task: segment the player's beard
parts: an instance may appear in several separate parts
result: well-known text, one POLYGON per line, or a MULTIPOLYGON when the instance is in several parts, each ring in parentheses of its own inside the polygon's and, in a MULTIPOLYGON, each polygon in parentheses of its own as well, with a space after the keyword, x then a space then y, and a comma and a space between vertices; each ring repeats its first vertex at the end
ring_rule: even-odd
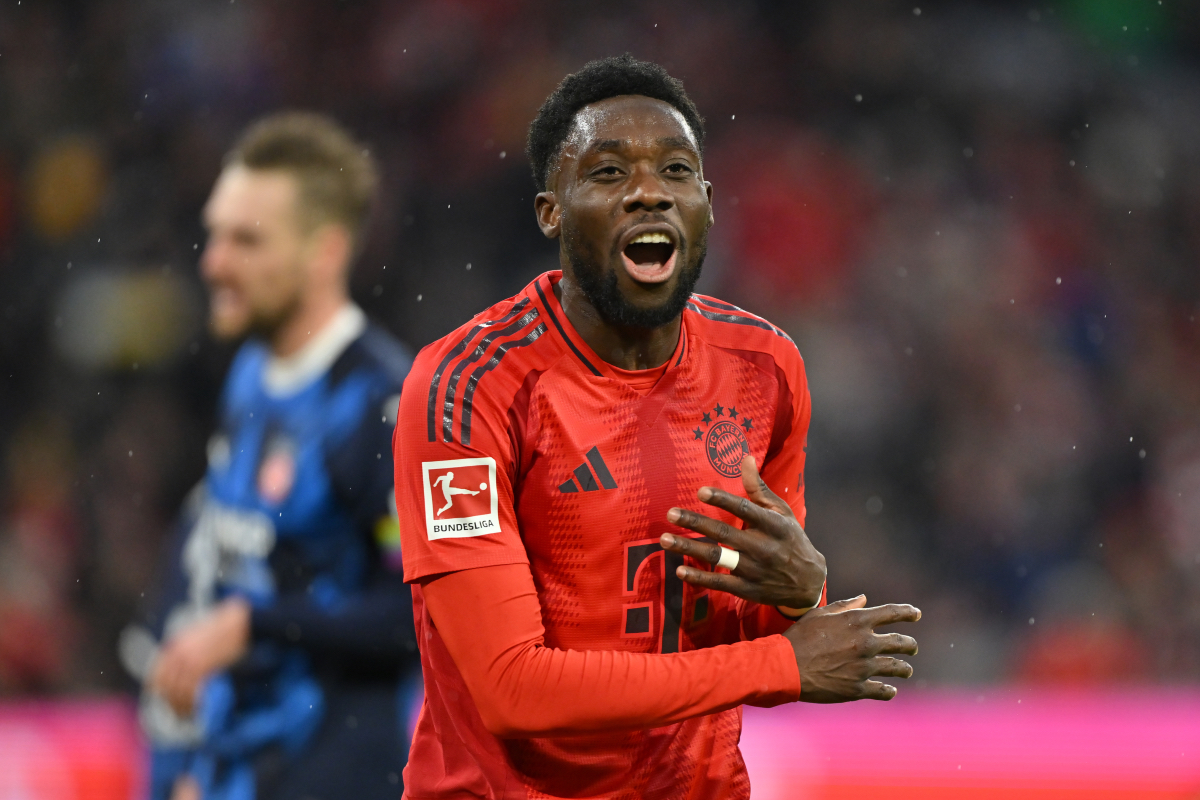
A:
MULTIPOLYGON (((681 264, 677 282, 669 297, 658 306, 647 308, 635 306, 621 293, 616 270, 606 270, 594 255, 574 246, 574 237, 565 237, 565 251, 577 284, 589 302, 606 322, 619 328, 649 329, 661 327, 678 317, 685 307, 700 276, 706 253, 706 233, 702 233, 693 249, 680 244, 679 251, 692 253, 689 263, 681 264)), ((620 251, 610 253, 610 263, 620 263, 620 251)))
POLYGON ((256 310, 249 322, 249 331, 251 335, 267 341, 272 341, 276 335, 292 318, 298 314, 303 301, 298 292, 286 301, 282 306, 269 310, 256 310))
POLYGON ((252 304, 246 317, 238 324, 219 321, 214 317, 211 321, 211 329, 216 339, 231 342, 250 337, 258 338, 269 342, 299 311, 302 304, 302 298, 299 289, 290 292, 286 298, 271 307, 257 306, 252 304))

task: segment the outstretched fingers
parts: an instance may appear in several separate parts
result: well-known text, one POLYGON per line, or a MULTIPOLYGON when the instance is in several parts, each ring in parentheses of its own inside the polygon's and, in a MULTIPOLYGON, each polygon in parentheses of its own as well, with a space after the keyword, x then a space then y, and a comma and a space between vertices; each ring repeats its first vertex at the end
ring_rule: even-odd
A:
POLYGON ((832 614, 850 610, 863 609, 866 605, 867 599, 865 593, 858 596, 839 600, 827 603, 826 606, 815 609, 812 613, 816 616, 821 616, 827 614, 832 614))
POLYGON ((894 698, 897 693, 897 687, 877 681, 868 681, 863 684, 863 691, 859 699, 870 699, 886 701, 894 698))
MULTIPOLYGON (((876 656, 868 662, 870 675, 874 677, 900 678, 905 679, 910 678, 914 672, 912 666, 904 660, 885 656, 876 656)), ((861 684, 861 699, 890 700, 896 696, 898 690, 895 686, 876 680, 866 680, 861 684)))
POLYGON ((703 487, 698 492, 697 496, 704 503, 724 510, 743 520, 750 527, 774 533, 774 529, 780 525, 780 512, 762 506, 745 497, 737 496, 719 488, 703 487))
POLYGON ((770 509, 786 516, 792 516, 791 508, 777 495, 771 490, 762 478, 753 456, 748 455, 743 458, 741 465, 741 476, 743 487, 749 498, 760 506, 770 509))
POLYGON ((906 679, 912 677, 913 671, 912 665, 901 659, 884 656, 877 656, 871 660, 870 667, 872 675, 877 676, 902 678, 906 679))
POLYGON ((900 656, 917 654, 917 642, 912 637, 897 633, 876 634, 874 628, 879 625, 918 620, 921 612, 911 605, 897 604, 866 608, 866 598, 861 595, 855 598, 837 601, 824 608, 816 609, 790 628, 784 634, 793 644, 801 674, 802 699, 811 702, 839 702, 862 699, 891 700, 897 693, 896 687, 879 679, 908 678, 913 675, 913 666, 900 656))
MULTIPOLYGON (((678 526, 706 536, 733 549, 753 555, 763 555, 761 543, 755 536, 725 523, 687 509, 673 508, 667 514, 668 521, 678 526)), ((669 549, 689 555, 694 555, 679 547, 669 546, 666 537, 670 534, 665 534, 659 542, 669 549)), ((672 536, 675 541, 683 540, 687 537, 672 536)), ((714 557, 708 561, 715 564, 717 559, 714 557)), ((720 551, 713 551, 718 558, 720 551)))
POLYGON ((795 516, 790 506, 771 490, 762 478, 752 456, 746 456, 742 463, 742 481, 746 496, 739 496, 718 488, 702 487, 698 492, 698 498, 703 502, 726 511, 742 519, 748 527, 760 530, 776 539, 783 540, 794 535, 795 516))
POLYGON ((753 598, 756 593, 754 585, 740 577, 730 574, 715 573, 686 566, 681 566, 676 569, 676 576, 690 584, 703 588, 717 590, 745 598, 753 598))
POLYGON ((876 653, 916 655, 918 651, 917 641, 912 637, 896 633, 875 635, 876 653))
POLYGON ((713 542, 665 533, 660 536, 660 543, 664 549, 697 559, 696 560, 716 565, 720 558, 721 547, 713 542))
POLYGON ((873 628, 901 622, 917 622, 921 617, 921 611, 914 606, 906 604, 888 604, 866 609, 861 612, 866 617, 865 622, 873 628))

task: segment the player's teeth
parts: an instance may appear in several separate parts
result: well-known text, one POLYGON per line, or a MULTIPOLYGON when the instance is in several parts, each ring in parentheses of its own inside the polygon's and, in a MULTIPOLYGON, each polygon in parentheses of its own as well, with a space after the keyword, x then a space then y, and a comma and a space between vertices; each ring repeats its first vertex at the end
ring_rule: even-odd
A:
POLYGON ((634 238, 630 243, 633 244, 671 244, 671 240, 666 234, 660 233, 644 233, 634 238))

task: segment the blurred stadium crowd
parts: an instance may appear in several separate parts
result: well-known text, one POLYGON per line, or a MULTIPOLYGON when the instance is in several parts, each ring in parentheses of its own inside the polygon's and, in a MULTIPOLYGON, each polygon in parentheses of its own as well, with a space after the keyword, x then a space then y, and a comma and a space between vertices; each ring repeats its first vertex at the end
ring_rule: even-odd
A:
POLYGON ((564 4, 479 0, 339 3, 230 0, 229 4, 124 0, 101 3, 6 0, 0 18, 0 695, 107 690, 127 685, 116 660, 115 638, 149 588, 161 541, 186 492, 201 475, 216 394, 231 352, 206 338, 196 263, 203 236, 198 216, 227 146, 250 119, 281 107, 329 111, 369 143, 386 171, 382 200, 353 284, 360 305, 417 348, 556 264, 535 226, 523 134, 539 103, 563 75, 592 57, 626 51, 661 62, 683 80, 710 125, 705 169, 715 186, 716 215, 703 289, 777 321, 797 339, 809 370, 814 409, 808 461, 809 533, 830 560, 830 594, 921 605, 919 683, 1189 681, 1200 678, 1200 82, 1200 8, 1181 2, 1086 0, 1048 4, 911 2, 564 4))

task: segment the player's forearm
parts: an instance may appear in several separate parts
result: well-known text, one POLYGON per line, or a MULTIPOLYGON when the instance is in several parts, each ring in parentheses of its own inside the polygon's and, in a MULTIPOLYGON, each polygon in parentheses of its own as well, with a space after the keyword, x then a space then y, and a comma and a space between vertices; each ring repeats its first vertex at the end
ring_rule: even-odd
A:
POLYGON ((415 639, 412 629, 411 590, 396 576, 385 576, 361 593, 330 609, 319 605, 308 591, 282 595, 270 606, 253 610, 251 617, 251 631, 255 639, 271 639, 328 656, 347 658, 359 663, 380 666, 394 665, 415 656, 415 639))
POLYGON ((424 585, 424 598, 429 612, 489 731, 499 736, 522 738, 656 727, 744 704, 768 706, 799 699, 799 674, 791 644, 779 636, 682 653, 661 655, 606 651, 575 651, 544 647, 540 605, 527 565, 516 564, 476 569, 444 575, 424 585))
POLYGON ((569 651, 534 645, 496 663, 493 668, 467 682, 487 728, 496 735, 513 739, 659 727, 697 716, 715 713, 743 704, 771 706, 799 699, 799 678, 792 646, 781 636, 675 654, 657 655, 607 651, 569 651))

